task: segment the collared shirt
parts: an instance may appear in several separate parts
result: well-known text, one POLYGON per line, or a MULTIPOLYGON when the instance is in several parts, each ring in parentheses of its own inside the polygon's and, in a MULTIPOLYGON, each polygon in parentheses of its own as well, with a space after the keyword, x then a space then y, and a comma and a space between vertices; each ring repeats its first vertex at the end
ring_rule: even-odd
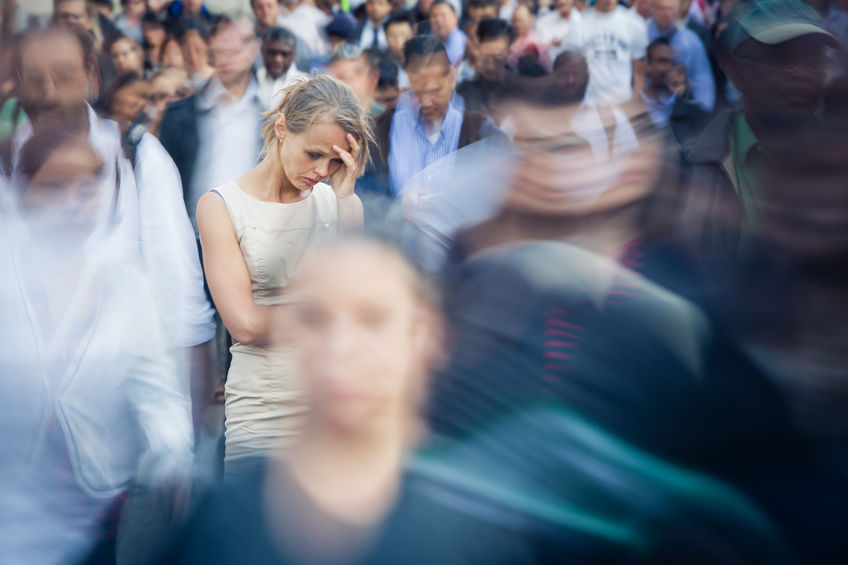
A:
POLYGON ((198 94, 198 131, 200 143, 192 183, 186 201, 192 223, 196 230, 195 208, 200 197, 211 188, 222 185, 247 173, 257 164, 260 145, 262 115, 266 106, 262 103, 257 82, 252 78, 241 99, 234 100, 217 77, 213 76, 205 89, 198 94))
MULTIPOLYGON (((92 108, 88 107, 88 141, 104 164, 103 178, 111 184, 111 190, 103 195, 105 205, 111 209, 114 204, 114 216, 119 222, 119 231, 124 241, 137 243, 134 249, 140 249, 140 263, 150 282, 168 340, 173 347, 184 348, 206 343, 215 333, 214 313, 203 289, 203 277, 195 238, 185 210, 179 173, 172 159, 154 136, 146 132, 137 146, 135 167, 124 157, 118 125, 113 121, 99 118, 92 108)), ((33 134, 32 125, 28 122, 19 127, 13 139, 13 167, 17 169, 17 161, 21 147, 33 134)), ((12 178, 19 183, 16 171, 12 178)))
POLYGON ((365 20, 359 40, 359 44, 362 48, 367 49, 371 48, 374 44, 376 34, 377 48, 381 50, 386 50, 388 46, 387 45, 386 35, 382 24, 376 28, 370 19, 365 20))
POLYGON ((307 78, 308 74, 299 71, 293 62, 284 74, 276 78, 271 77, 268 73, 266 67, 259 68, 256 73, 260 97, 266 110, 273 110, 277 108, 282 97, 281 91, 299 78, 307 78))
POLYGON ((648 23, 647 28, 649 41, 653 41, 659 37, 666 37, 672 46, 676 60, 686 66, 689 79, 692 85, 692 98, 702 109, 708 112, 714 108, 716 89, 711 67, 704 45, 695 33, 689 29, 677 24, 669 30, 660 30, 652 18, 648 23))
POLYGON ((454 28, 450 33, 445 43, 445 46, 451 65, 458 65, 464 58, 467 41, 467 37, 465 33, 458 28, 454 28))
POLYGON ((391 191, 398 197, 406 191, 405 183, 415 173, 457 150, 464 111, 464 102, 461 96, 454 94, 452 99, 439 127, 435 142, 429 139, 433 132, 429 132, 429 123, 420 117, 420 104, 412 91, 408 91, 400 95, 391 128, 388 158, 391 191))
POLYGON ((769 159, 767 152, 743 115, 740 114, 735 123, 731 136, 731 152, 733 169, 732 174, 736 183, 737 192, 741 202, 746 223, 749 227, 755 223, 757 219, 756 203, 761 192, 761 184, 765 170, 768 165, 769 159))

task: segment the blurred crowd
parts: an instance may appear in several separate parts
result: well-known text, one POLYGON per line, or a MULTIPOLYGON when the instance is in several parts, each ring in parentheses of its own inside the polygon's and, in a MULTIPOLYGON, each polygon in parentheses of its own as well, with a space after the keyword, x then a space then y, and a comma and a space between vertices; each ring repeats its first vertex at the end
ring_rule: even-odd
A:
POLYGON ((0 0, 0 515, 0 563, 17 564, 279 563, 309 565, 393 563, 840 564, 848 562, 848 127, 848 4, 843 0, 445 0, 254 0, 218 13, 199 0, 53 0, 53 14, 40 16, 19 0, 0 0))

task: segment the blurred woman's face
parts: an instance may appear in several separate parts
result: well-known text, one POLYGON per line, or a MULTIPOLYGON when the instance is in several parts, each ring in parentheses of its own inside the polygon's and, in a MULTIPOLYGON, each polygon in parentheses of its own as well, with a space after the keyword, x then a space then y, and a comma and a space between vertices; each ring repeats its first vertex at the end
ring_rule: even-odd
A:
POLYGON ((182 50, 177 41, 172 39, 168 41, 163 47, 160 59, 160 68, 167 68, 184 69, 186 65, 182 50))
POLYGON ((146 44, 155 47, 161 46, 166 38, 166 33, 164 28, 160 25, 142 24, 142 31, 144 40, 146 44))
POLYGON ((427 357, 433 350, 430 343, 437 328, 414 292, 413 273, 398 257, 372 243, 347 243, 324 249, 307 259, 292 286, 300 301, 296 313, 302 372, 311 403, 311 420, 340 433, 353 435, 397 431, 397 427, 413 418, 420 397, 427 357))
POLYGON ((63 145, 53 152, 30 180, 25 192, 22 204, 28 218, 39 234, 52 233, 61 237, 84 236, 90 234, 96 223, 100 200, 99 196, 100 178, 102 163, 90 146, 80 141, 63 145))
POLYGON ((119 40, 113 44, 110 52, 117 75, 129 73, 143 73, 143 59, 141 49, 131 40, 119 40))
POLYGON ((505 206, 511 210, 543 216, 565 216, 576 217, 607 212, 635 203, 650 194, 659 175, 659 143, 637 139, 628 121, 618 125, 602 124, 597 114, 574 108, 541 108, 518 103, 510 109, 515 123, 515 146, 519 153, 516 178, 507 196, 505 206))

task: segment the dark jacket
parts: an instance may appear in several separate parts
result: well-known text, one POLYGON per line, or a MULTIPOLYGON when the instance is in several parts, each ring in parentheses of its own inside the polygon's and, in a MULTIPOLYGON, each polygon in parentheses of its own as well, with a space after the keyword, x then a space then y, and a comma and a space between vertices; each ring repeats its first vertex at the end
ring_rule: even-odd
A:
POLYGON ((183 187, 184 197, 188 195, 191 186, 195 164, 199 149, 198 110, 197 105, 198 98, 196 94, 186 98, 172 103, 167 109, 161 123, 160 132, 160 141, 170 155, 179 170, 183 187))

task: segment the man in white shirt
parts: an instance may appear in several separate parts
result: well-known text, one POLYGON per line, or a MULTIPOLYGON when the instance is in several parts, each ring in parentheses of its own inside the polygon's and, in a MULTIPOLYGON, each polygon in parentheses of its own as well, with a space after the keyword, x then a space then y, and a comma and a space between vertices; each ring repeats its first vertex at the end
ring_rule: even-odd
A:
MULTIPOLYGON (((203 279, 197 248, 182 200, 180 178, 174 163, 157 140, 148 133, 143 134, 132 156, 134 167, 122 148, 121 132, 114 121, 98 118, 85 99, 95 72, 92 44, 87 34, 80 35, 70 30, 50 28, 25 37, 20 47, 20 103, 29 120, 15 131, 11 146, 11 178, 17 179, 18 156, 23 145, 35 132, 57 126, 78 131, 84 135, 104 164, 104 178, 113 178, 115 188, 113 205, 122 239, 132 245, 122 249, 128 259, 137 263, 149 280, 163 325, 163 332, 188 384, 189 371, 192 383, 203 389, 208 381, 208 343, 214 335, 213 312, 203 289, 203 279)), ((211 393, 194 398, 197 418, 211 399, 211 393)))
POLYGON ((644 62, 645 50, 648 42, 645 23, 638 20, 625 8, 617 4, 616 0, 596 0, 595 6, 585 11, 577 33, 576 47, 585 55, 589 69, 590 79, 586 98, 600 104, 620 104, 632 98, 634 91, 641 91, 644 84, 644 62))
POLYGON ((582 17, 579 11, 573 9, 573 0, 555 0, 552 11, 536 20, 536 31, 544 42, 551 46, 551 55, 554 59, 558 54, 568 48, 570 36, 574 35, 574 29, 580 26, 582 17))
POLYGON ((330 43, 324 28, 333 20, 330 14, 312 4, 302 0, 285 0, 279 22, 280 26, 290 30, 304 41, 313 56, 322 57, 330 54, 330 43))
POLYGON ((297 57, 296 38, 291 32, 283 28, 271 27, 263 35, 261 52, 263 65, 257 72, 257 79, 259 86, 259 95, 266 109, 271 110, 277 107, 281 99, 281 91, 299 78, 308 76, 299 71, 294 63, 297 57))

